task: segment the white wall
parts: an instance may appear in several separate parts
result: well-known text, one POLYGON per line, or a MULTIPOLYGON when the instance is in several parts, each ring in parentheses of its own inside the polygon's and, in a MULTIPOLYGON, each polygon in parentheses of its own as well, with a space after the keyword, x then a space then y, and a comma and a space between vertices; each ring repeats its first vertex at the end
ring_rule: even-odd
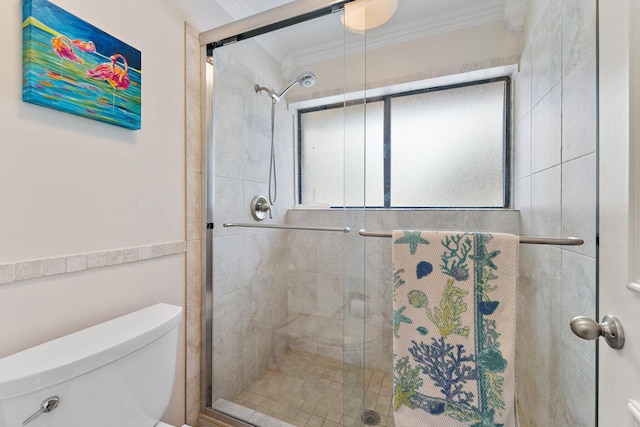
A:
MULTIPOLYGON (((182 2, 176 0, 89 2, 78 0, 55 0, 55 4, 142 51, 143 65, 142 130, 132 131, 22 102, 22 13, 20 0, 0 1, 0 44, 3 53, 0 92, 0 264, 86 252, 99 251, 185 240, 184 75, 184 20, 190 20, 201 30, 224 23, 228 16, 202 0, 182 2)), ((185 266, 183 253, 138 262, 16 282, 0 285, 0 357, 160 301, 184 306, 185 266)), ((184 420, 184 337, 181 333, 174 394, 164 421, 180 425, 184 420)))

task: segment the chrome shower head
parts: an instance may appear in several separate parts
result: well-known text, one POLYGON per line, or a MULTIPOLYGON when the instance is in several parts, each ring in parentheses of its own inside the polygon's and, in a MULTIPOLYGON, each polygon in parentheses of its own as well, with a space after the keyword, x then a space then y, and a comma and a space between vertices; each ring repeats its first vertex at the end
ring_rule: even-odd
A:
POLYGON ((308 88, 314 85, 316 81, 316 77, 315 74, 309 71, 305 71, 298 76, 297 79, 288 84, 286 88, 282 92, 278 94, 270 93, 275 102, 279 101, 289 90, 297 84, 299 84, 304 88, 308 88))
POLYGON ((302 87, 306 88, 310 87, 314 85, 316 81, 316 77, 314 73, 307 71, 305 71, 299 76, 297 80, 302 87))

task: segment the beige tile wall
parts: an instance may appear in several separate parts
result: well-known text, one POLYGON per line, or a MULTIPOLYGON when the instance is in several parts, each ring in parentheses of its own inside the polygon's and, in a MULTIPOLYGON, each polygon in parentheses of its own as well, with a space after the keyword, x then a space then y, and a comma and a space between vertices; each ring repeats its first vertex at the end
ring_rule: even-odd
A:
POLYGON ((76 273, 84 270, 130 263, 171 255, 184 253, 186 249, 186 241, 178 241, 118 249, 72 254, 67 255, 0 264, 0 285, 47 276, 76 273))
MULTIPOLYGON (((222 228, 224 222, 255 222, 250 213, 251 199, 257 195, 268 196, 269 165, 271 134, 271 98, 265 93, 255 93, 254 85, 280 88, 283 82, 267 82, 244 66, 222 48, 214 51, 215 174, 214 240, 213 257, 213 400, 220 398, 232 400, 248 385, 260 376, 269 364, 287 348, 287 273, 289 253, 286 249, 286 231, 249 228, 222 228)), ((293 117, 283 100, 276 105, 276 148, 278 195, 272 218, 265 219, 262 223, 283 223, 286 212, 293 204, 293 117)))
POLYGON ((391 371, 392 351, 392 327, 391 246, 390 239, 358 236, 356 229, 387 231, 400 228, 437 230, 488 231, 520 234, 519 212, 510 210, 450 210, 354 211, 290 210, 286 222, 293 225, 305 225, 327 227, 350 227, 353 231, 348 234, 319 231, 301 232, 289 232, 288 245, 291 251, 288 287, 289 347, 340 360, 345 356, 347 362, 385 371, 391 371))
POLYGON ((570 319, 577 315, 595 316, 596 298, 596 153, 596 0, 536 0, 529 2, 530 11, 524 34, 524 47, 515 88, 516 125, 515 154, 515 207, 522 212, 522 234, 576 236, 585 239, 585 245, 577 247, 523 247, 521 255, 517 353, 516 360, 517 393, 521 419, 528 425, 595 425, 595 344, 574 337, 568 326, 570 319))
POLYGON ((185 395, 186 422, 191 425, 196 425, 200 411, 201 331, 201 316, 202 264, 201 259, 202 237, 202 191, 203 173, 202 160, 202 118, 201 74, 204 64, 201 58, 197 30, 185 23, 185 130, 186 162, 185 166, 186 180, 186 293, 185 297, 186 305, 186 384, 185 395))

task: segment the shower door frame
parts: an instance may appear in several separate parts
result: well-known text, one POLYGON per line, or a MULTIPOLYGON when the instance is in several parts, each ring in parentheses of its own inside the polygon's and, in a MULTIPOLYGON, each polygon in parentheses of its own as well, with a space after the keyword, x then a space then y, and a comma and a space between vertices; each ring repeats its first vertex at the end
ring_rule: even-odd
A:
POLYGON ((207 58, 205 48, 201 47, 201 53, 204 71, 203 76, 203 109, 202 113, 203 149, 204 166, 202 196, 204 203, 205 225, 203 229, 203 244, 202 253, 204 254, 202 290, 203 302, 203 309, 201 315, 201 371, 200 412, 209 415, 212 397, 212 358, 213 322, 213 230, 215 190, 215 145, 213 119, 213 95, 214 75, 213 64, 207 58))
POLYGON ((201 330, 200 413, 212 419, 234 427, 251 427, 252 425, 215 410, 211 407, 212 403, 213 357, 212 345, 213 339, 213 263, 214 249, 213 240, 215 196, 215 165, 214 104, 214 75, 213 60, 206 56, 206 47, 201 47, 201 54, 204 65, 202 91, 203 101, 202 116, 203 130, 203 149, 204 167, 202 196, 205 202, 203 211, 205 220, 203 229, 202 248, 205 262, 201 266, 203 279, 202 284, 203 308, 201 315, 201 330))

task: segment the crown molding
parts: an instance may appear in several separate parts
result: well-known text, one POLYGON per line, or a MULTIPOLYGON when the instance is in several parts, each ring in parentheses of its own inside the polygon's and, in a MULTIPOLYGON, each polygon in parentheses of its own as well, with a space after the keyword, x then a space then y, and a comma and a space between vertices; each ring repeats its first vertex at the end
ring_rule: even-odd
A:
POLYGON ((283 58, 287 55, 288 51, 284 45, 279 42, 277 37, 268 34, 264 34, 257 38, 256 39, 257 43, 261 45, 278 63, 282 62, 283 58))
MULTIPOLYGON (((254 11, 248 6, 246 1, 242 0, 216 0, 219 5, 236 21, 255 15, 254 11)), ((265 34, 260 37, 256 38, 256 40, 277 62, 281 62, 288 52, 287 48, 283 44, 279 42, 277 37, 267 34, 265 34)))
POLYGON ((234 20, 239 20, 247 17, 253 14, 253 13, 249 8, 244 1, 224 0, 215 0, 234 20))
POLYGON ((505 0, 504 9, 504 15, 503 22, 506 28, 515 34, 520 34, 523 30, 527 7, 526 0, 505 0))
MULTIPOLYGON (((502 2, 493 0, 475 5, 471 7, 433 16, 426 23, 423 18, 401 25, 382 27, 369 33, 366 39, 366 49, 371 50, 442 34, 489 23, 501 21, 504 17, 504 11, 502 2)), ((345 47, 342 41, 326 44, 323 49, 311 48, 294 53, 293 60, 298 67, 342 57, 345 53, 345 47)), ((363 53, 363 42, 356 45, 347 46, 346 55, 363 53)))
MULTIPOLYGON (((526 0, 485 0, 468 7, 431 16, 426 21, 422 18, 401 25, 385 26, 370 32, 362 39, 362 43, 353 43, 345 48, 343 40, 330 43, 324 43, 322 47, 314 46, 310 48, 292 52, 293 63, 296 67, 300 67, 333 59, 348 55, 363 53, 365 39, 367 51, 437 35, 494 22, 502 22, 505 27, 516 34, 521 32, 524 15, 522 11, 526 0)), ((280 63, 289 52, 284 44, 279 41, 276 35, 266 34, 255 39, 265 50, 280 63)), ((247 0, 216 0, 220 6, 236 20, 242 20, 255 15, 248 5, 247 0)), ((290 4, 283 4, 278 9, 289 8, 290 4)))
MULTIPOLYGON (((235 20, 239 20, 247 17, 253 15, 253 13, 249 8, 244 1, 234 0, 216 0, 219 5, 235 20)), ((285 47, 278 41, 276 37, 267 34, 255 39, 276 61, 281 62, 285 55, 288 53, 285 47)))

